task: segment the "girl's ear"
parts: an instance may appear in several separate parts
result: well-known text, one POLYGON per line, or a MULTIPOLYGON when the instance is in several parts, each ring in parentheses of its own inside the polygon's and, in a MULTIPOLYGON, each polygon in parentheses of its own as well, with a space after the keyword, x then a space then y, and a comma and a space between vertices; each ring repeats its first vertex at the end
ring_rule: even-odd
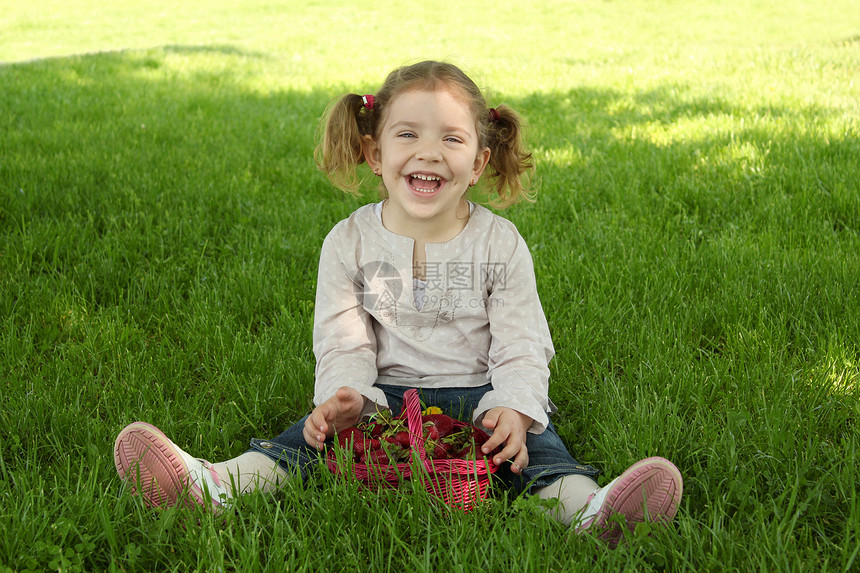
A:
POLYGON ((491 155, 491 151, 489 147, 485 147, 478 152, 473 167, 473 171, 472 180, 475 181, 479 178, 488 164, 491 155))
POLYGON ((363 155, 370 168, 375 172, 381 168, 381 155, 379 146, 371 135, 363 135, 361 141, 361 146, 363 155))

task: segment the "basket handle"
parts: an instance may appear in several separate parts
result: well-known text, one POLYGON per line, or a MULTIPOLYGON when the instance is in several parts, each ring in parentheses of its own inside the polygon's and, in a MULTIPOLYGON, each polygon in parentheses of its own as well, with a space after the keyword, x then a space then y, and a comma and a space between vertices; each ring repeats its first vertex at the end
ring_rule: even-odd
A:
POLYGON ((427 459, 427 455, 424 446, 422 417, 421 412, 420 401, 417 389, 409 389, 404 394, 404 406, 407 417, 407 425, 409 432, 411 445, 419 454, 421 460, 426 463, 427 459))

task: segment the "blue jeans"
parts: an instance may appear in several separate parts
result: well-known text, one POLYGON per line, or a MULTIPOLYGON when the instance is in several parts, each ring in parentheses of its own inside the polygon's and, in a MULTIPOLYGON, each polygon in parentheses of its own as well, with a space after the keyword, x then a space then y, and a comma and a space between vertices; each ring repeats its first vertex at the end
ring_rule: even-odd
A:
MULTIPOLYGON (((521 474, 514 474, 510 469, 510 463, 504 463, 495 475, 516 494, 547 486, 565 475, 578 474, 594 478, 600 471, 589 465, 581 464, 570 455, 551 422, 542 434, 527 433, 527 442, 529 465, 521 474)), ((320 454, 306 443, 302 432, 307 416, 274 438, 270 440, 252 439, 250 451, 257 451, 279 461, 280 465, 289 472, 299 471, 303 479, 307 479, 314 464, 320 462, 320 454)), ((469 419, 481 398, 492 386, 488 384, 478 388, 453 388, 419 389, 419 396, 425 406, 436 406, 460 419, 469 419)), ((409 388, 399 386, 377 385, 385 394, 392 412, 396 415, 402 409, 403 393, 409 388)))

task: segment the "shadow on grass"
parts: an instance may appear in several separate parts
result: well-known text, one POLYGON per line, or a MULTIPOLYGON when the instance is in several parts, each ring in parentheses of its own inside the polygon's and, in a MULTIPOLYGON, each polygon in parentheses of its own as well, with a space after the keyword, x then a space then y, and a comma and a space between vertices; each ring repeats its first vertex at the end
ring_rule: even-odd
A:
POLYGON ((274 59, 270 54, 263 52, 252 50, 248 50, 231 45, 168 45, 161 48, 162 51, 166 53, 188 56, 203 54, 210 55, 214 54, 223 56, 238 57, 249 59, 268 60, 270 61, 274 59))

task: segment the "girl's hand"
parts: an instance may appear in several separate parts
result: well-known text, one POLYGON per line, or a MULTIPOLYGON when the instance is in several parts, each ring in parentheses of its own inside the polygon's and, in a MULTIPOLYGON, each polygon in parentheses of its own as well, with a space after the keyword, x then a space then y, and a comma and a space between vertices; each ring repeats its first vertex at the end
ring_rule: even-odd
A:
POLYGON ((483 453, 487 454, 500 445, 504 444, 502 451, 494 457, 494 463, 499 466, 506 460, 512 461, 511 470, 518 475, 529 464, 528 451, 526 445, 526 434, 533 421, 530 417, 510 408, 498 407, 490 410, 483 416, 482 425, 493 432, 482 448, 483 453))
POLYGON ((365 397, 354 389, 342 386, 333 396, 314 409, 306 420, 303 429, 303 435, 307 443, 312 447, 321 450, 325 440, 333 436, 337 429, 345 429, 354 425, 358 422, 365 403, 365 397))

